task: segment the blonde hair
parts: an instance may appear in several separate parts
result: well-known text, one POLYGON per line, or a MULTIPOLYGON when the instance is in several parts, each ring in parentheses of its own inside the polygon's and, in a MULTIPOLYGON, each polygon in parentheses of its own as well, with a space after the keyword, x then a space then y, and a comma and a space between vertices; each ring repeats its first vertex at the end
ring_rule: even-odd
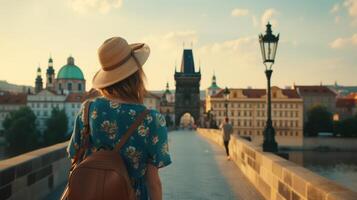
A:
POLYGON ((112 99, 118 99, 128 102, 139 103, 143 103, 144 99, 144 97, 147 92, 145 85, 146 77, 144 72, 141 67, 139 70, 125 79, 107 87, 100 89, 98 89, 102 96, 112 99))

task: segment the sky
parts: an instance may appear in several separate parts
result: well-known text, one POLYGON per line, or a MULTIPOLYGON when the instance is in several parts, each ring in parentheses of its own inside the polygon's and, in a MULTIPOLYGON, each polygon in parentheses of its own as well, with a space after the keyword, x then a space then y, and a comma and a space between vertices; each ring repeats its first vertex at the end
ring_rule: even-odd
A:
POLYGON ((267 87, 257 35, 264 32, 266 23, 270 21, 274 34, 280 33, 280 37, 272 79, 272 84, 281 87, 306 84, 328 84, 357 85, 357 0, 272 0, 268 1, 254 0, 145 0, 28 0, 20 1, 0 0, 0 79, 17 84, 34 85, 37 67, 41 66, 44 77, 49 55, 53 58, 56 73, 65 64, 69 55, 74 56, 76 65, 81 68, 87 81, 87 90, 91 87, 92 77, 100 67, 97 55, 97 48, 109 37, 120 36, 126 39, 129 43, 144 42, 150 46, 151 54, 144 68, 147 78, 147 87, 151 90, 163 90, 167 81, 174 90, 174 76, 175 66, 180 69, 183 48, 192 48, 197 71, 200 65, 202 74, 201 89, 205 89, 210 85, 213 72, 217 77, 219 87, 244 88, 248 87, 259 88, 267 87))

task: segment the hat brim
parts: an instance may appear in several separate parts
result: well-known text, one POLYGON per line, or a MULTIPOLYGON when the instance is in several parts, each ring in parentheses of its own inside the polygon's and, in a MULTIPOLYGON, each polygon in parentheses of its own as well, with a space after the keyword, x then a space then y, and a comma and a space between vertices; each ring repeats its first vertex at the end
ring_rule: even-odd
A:
POLYGON ((129 46, 133 49, 137 49, 132 52, 134 55, 140 65, 141 66, 137 66, 137 64, 133 56, 130 58, 123 64, 114 69, 109 71, 105 71, 101 68, 94 76, 92 82, 92 87, 96 89, 99 89, 107 87, 125 79, 139 70, 139 68, 143 66, 147 60, 150 54, 150 48, 145 44, 140 48, 138 49, 135 48, 143 44, 130 44, 129 46))

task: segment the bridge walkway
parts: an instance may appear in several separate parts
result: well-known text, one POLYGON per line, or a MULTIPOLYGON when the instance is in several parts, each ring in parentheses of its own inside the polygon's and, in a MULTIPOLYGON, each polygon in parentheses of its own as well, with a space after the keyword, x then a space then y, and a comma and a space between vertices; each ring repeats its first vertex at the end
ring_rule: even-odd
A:
MULTIPOLYGON (((200 136, 195 131, 174 131, 169 133, 169 146, 172 159, 172 164, 160 170, 160 174, 163 186, 163 193, 164 199, 171 200, 231 200, 235 199, 242 200, 263 200, 263 197, 255 188, 232 161, 227 161, 225 154, 224 149, 200 136)), ((64 186, 59 188, 53 193, 46 198, 46 200, 53 200, 58 199, 61 192, 64 186)))

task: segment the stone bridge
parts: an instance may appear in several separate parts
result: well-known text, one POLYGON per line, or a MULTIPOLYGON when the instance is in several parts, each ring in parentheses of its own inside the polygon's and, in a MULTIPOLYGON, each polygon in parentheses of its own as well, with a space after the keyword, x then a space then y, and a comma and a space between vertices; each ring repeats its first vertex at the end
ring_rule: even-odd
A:
MULTIPOLYGON (((283 200, 340 200, 344 199, 348 200, 357 199, 356 193, 293 163, 273 154, 262 152, 261 148, 253 145, 249 142, 234 136, 229 145, 232 161, 227 161, 222 146, 221 134, 218 130, 198 129, 197 132, 191 131, 173 131, 169 133, 169 145, 173 163, 169 166, 160 170, 163 185, 164 199, 177 199, 181 200, 192 199, 205 199, 224 200, 235 199, 258 200, 262 199, 283 200)), ((0 199, 45 199, 43 200, 58 199, 64 187, 70 163, 65 152, 66 143, 62 143, 34 151, 12 158, 0 162, 0 199)))

